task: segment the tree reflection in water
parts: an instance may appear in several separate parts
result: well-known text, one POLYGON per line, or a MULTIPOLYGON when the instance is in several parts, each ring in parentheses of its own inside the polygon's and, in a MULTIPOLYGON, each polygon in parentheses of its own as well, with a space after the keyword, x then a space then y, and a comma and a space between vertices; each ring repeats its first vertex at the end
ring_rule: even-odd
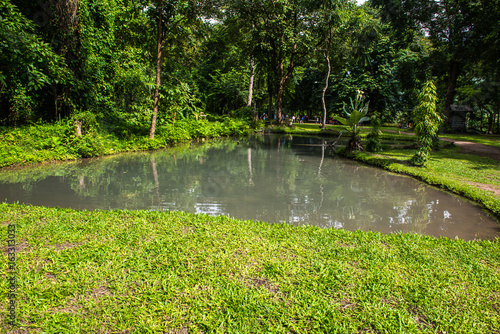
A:
POLYGON ((189 144, 169 150, 121 155, 68 163, 0 171, 0 195, 9 202, 29 203, 35 205, 69 207, 79 209, 132 209, 181 210, 195 213, 224 214, 243 219, 253 219, 275 223, 284 221, 299 225, 306 224, 355 230, 372 230, 387 233, 403 231, 470 239, 498 235, 499 224, 491 219, 470 203, 413 180, 335 157, 320 138, 289 136, 266 136, 262 135, 238 140, 215 140, 202 144, 189 144))

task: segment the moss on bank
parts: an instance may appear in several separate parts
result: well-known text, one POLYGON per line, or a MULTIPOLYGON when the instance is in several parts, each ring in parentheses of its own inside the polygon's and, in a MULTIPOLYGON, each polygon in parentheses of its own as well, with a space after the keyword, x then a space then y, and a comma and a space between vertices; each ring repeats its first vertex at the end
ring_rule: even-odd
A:
MULTIPOLYGON (((8 223, 16 226, 17 264, 17 317, 21 330, 68 333, 83 332, 308 332, 351 333, 355 332, 418 333, 491 333, 500 328, 500 241, 467 241, 407 234, 382 235, 378 233, 270 224, 178 212, 132 211, 112 211, 94 212, 0 204, 1 234, 7 236, 8 223)), ((7 252, 1 254, 1 305, 8 305, 7 252)), ((2 331, 9 331, 7 308, 0 309, 2 331)))

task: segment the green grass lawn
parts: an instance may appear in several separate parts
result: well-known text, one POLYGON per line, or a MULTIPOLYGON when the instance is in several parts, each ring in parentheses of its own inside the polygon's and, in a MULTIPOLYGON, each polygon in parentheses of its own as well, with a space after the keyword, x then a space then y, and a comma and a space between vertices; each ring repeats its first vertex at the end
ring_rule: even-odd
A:
MULTIPOLYGON (((294 123, 292 127, 284 126, 274 126, 270 128, 272 132, 277 133, 300 134, 308 134, 315 135, 320 134, 323 132, 321 128, 321 124, 311 123, 304 123, 302 124, 298 123, 294 123)), ((337 125, 327 125, 326 128, 330 131, 340 131, 345 127, 337 125)))
MULTIPOLYGON (((346 127, 342 125, 326 125, 326 129, 321 129, 321 124, 311 123, 306 123, 302 124, 298 123, 294 123, 293 127, 282 126, 270 128, 270 132, 277 133, 291 134, 312 135, 338 136, 341 131, 347 131, 346 127)), ((382 133, 380 139, 394 141, 413 141, 415 140, 414 136, 403 133, 397 133, 397 128, 393 127, 381 128, 382 133), (384 131, 389 130, 391 131, 384 131)), ((360 137, 364 138, 369 134, 372 128, 369 126, 361 126, 360 137)), ((346 132, 343 137, 348 138, 348 133, 346 132)))
MULTIPOLYGON (((482 135, 472 134, 439 134, 439 137, 443 138, 447 138, 459 141, 467 141, 487 145, 491 146, 500 147, 500 135, 488 135, 480 134, 482 135)), ((381 131, 397 132, 398 130, 402 132, 412 133, 414 131, 411 129, 399 129, 396 127, 391 126, 381 127, 381 131)))
POLYGON ((444 135, 440 135, 440 137, 449 138, 454 140, 467 141, 486 145, 498 147, 500 148, 500 136, 498 135, 485 135, 463 134, 442 134, 444 135))
MULTIPOLYGON (((465 241, 406 234, 382 235, 378 233, 277 225, 219 217, 169 212, 131 211, 91 212, 0 204, 1 234, 6 236, 9 223, 17 226, 17 318, 19 332, 72 333, 140 333, 157 332, 174 333, 223 332, 258 333, 262 332, 283 333, 495 333, 500 327, 500 241, 465 241)), ((14 331, 7 323, 8 288, 7 253, 1 252, 1 332, 14 331)))

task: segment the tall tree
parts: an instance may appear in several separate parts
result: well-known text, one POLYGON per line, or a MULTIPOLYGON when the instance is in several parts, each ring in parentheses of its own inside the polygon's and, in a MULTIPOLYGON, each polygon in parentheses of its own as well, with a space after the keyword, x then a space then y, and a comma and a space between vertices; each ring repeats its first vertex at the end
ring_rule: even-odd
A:
POLYGON ((150 18, 156 28, 156 36, 155 71, 156 75, 153 102, 153 109, 149 137, 153 140, 155 133, 160 96, 160 90, 162 74, 162 63, 166 52, 178 44, 183 42, 183 37, 193 34, 191 28, 202 21, 202 19, 209 19, 214 7, 218 2, 214 0, 153 0, 144 2, 144 7, 147 11, 150 18))
POLYGON ((352 24, 357 13, 353 4, 342 0, 312 0, 310 3, 311 8, 314 12, 313 16, 314 20, 313 28, 318 39, 316 46, 316 51, 318 51, 324 59, 326 63, 326 75, 324 81, 324 85, 321 94, 321 102, 323 111, 322 122, 322 128, 326 127, 326 123, 328 116, 326 97, 329 85, 332 69, 337 70, 341 67, 346 60, 347 55, 352 50, 349 46, 348 40, 352 40, 349 35, 355 34, 357 30, 352 24))
POLYGON ((449 116, 449 107, 454 102, 458 79, 465 65, 477 62, 477 50, 484 36, 477 28, 487 1, 477 0, 470 1, 456 0, 417 0, 409 1, 381 0, 371 0, 371 4, 382 9, 387 18, 405 40, 413 38, 415 31, 428 37, 433 43, 435 49, 446 63, 447 70, 446 89, 443 112, 445 116, 449 116))
POLYGON ((260 58, 261 63, 267 63, 270 70, 268 74, 268 85, 269 92, 273 94, 275 99, 275 116, 278 123, 281 123, 285 86, 293 74, 296 67, 303 57, 308 54, 311 48, 312 36, 309 28, 312 20, 311 13, 305 1, 293 0, 283 0, 279 1, 265 0, 254 2, 255 11, 258 18, 255 28, 260 58))
POLYGON ((156 41, 155 70, 156 74, 153 105, 153 111, 149 135, 152 140, 155 135, 160 94, 162 63, 164 55, 164 49, 168 41, 173 41, 178 29, 182 29, 182 24, 186 22, 192 15, 192 9, 188 1, 178 0, 169 1, 161 0, 156 0, 148 4, 148 13, 152 20, 156 20, 156 41))

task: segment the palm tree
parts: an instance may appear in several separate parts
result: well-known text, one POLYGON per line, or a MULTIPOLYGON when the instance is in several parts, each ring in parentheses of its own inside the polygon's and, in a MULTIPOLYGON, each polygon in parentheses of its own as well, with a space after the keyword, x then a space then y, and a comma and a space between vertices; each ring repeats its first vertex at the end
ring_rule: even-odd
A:
POLYGON ((356 97, 354 101, 350 98, 350 107, 344 102, 343 108, 344 114, 348 117, 344 118, 339 116, 334 116, 334 119, 338 121, 345 126, 347 126, 350 133, 350 138, 347 144, 346 150, 348 154, 354 151, 359 151, 364 150, 359 135, 360 130, 359 125, 365 121, 369 121, 369 118, 367 117, 369 102, 365 104, 363 100, 364 98, 362 92, 358 90, 356 97))

